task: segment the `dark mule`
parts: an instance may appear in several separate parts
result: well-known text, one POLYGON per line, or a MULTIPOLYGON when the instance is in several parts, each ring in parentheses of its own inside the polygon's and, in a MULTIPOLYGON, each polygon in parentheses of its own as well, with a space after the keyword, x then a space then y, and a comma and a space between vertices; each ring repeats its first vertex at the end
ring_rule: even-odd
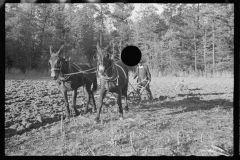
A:
POLYGON ((94 69, 93 66, 87 63, 85 64, 78 64, 72 63, 61 56, 61 50, 63 46, 62 45, 58 52, 52 52, 52 48, 50 45, 50 52, 51 56, 49 60, 49 64, 51 68, 51 77, 59 83, 60 89, 65 101, 66 112, 66 116, 68 119, 70 113, 68 100, 67 91, 74 91, 72 92, 73 98, 73 103, 72 108, 75 113, 75 117, 78 113, 76 109, 76 105, 77 89, 82 86, 85 86, 85 88, 87 92, 88 97, 87 99, 87 103, 85 109, 85 115, 87 112, 91 97, 93 101, 93 110, 97 111, 96 110, 96 106, 94 97, 93 92, 97 91, 97 77, 94 69), (87 71, 83 73, 74 74, 70 75, 71 73, 75 73, 81 71, 87 71))
POLYGON ((120 119, 124 118, 123 117, 123 112, 121 99, 122 95, 125 97, 125 104, 126 102, 125 110, 128 110, 127 94, 128 86, 128 82, 129 78, 128 73, 128 67, 120 61, 114 61, 112 56, 107 53, 106 50, 101 50, 97 44, 97 51, 98 49, 97 57, 97 61, 98 73, 100 77, 100 85, 101 87, 100 92, 99 105, 96 118, 95 117, 95 121, 99 121, 101 109, 102 109, 103 101, 107 91, 118 94, 117 95, 117 103, 119 107, 120 119))

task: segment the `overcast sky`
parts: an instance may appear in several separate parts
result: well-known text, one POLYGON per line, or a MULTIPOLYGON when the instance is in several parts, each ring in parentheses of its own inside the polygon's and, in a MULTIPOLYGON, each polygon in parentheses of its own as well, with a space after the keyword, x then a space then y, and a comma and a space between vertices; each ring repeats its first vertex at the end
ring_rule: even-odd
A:
MULTIPOLYGON (((159 10, 158 12, 161 13, 163 10, 163 5, 160 3, 149 3, 157 7, 159 10)), ((135 6, 135 10, 139 10, 141 3, 136 3, 134 4, 135 6)))
MULTIPOLYGON (((163 5, 159 3, 157 4, 158 3, 153 4, 155 3, 150 3, 153 5, 157 7, 158 9, 158 13, 160 14, 163 10, 163 5)), ((135 17, 136 15, 136 11, 139 11, 140 9, 140 7, 141 3, 136 3, 134 4, 135 6, 135 10, 134 8, 133 15, 131 16, 135 17)))

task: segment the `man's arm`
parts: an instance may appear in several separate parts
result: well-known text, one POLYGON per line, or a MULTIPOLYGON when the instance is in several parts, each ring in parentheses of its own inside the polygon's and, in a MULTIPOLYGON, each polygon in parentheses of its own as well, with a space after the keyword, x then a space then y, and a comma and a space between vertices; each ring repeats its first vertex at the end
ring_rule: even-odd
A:
POLYGON ((137 68, 133 78, 135 79, 138 75, 138 70, 139 70, 137 66, 137 68))
POLYGON ((145 68, 145 69, 147 73, 148 80, 151 81, 151 75, 147 64, 145 68))

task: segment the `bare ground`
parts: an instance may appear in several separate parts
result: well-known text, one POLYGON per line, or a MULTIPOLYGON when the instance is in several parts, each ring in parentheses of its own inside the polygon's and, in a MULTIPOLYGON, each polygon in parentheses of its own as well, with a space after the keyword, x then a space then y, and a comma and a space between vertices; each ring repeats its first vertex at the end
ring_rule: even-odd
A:
MULTIPOLYGON (((212 78, 184 78, 189 90, 187 91, 174 91, 176 84, 182 79, 169 77, 159 77, 152 80, 151 85, 151 89, 155 98, 153 101, 144 101, 139 105, 135 104, 132 97, 129 101, 130 112, 124 112, 124 120, 119 120, 115 99, 109 98, 111 94, 106 97, 101 116, 101 123, 95 124, 93 120, 97 114, 91 113, 73 118, 69 121, 62 121, 61 116, 63 103, 63 99, 54 82, 48 79, 16 80, 5 80, 5 155, 98 155, 108 155, 125 156, 138 155, 142 156, 175 155, 193 155, 202 156, 233 155, 233 79, 229 78, 214 79, 212 78)), ((84 90, 80 87, 77 100, 78 110, 81 110, 85 100, 84 90)), ((136 83, 130 78, 130 83, 136 88, 136 83)), ((129 92, 132 88, 129 84, 129 92)))

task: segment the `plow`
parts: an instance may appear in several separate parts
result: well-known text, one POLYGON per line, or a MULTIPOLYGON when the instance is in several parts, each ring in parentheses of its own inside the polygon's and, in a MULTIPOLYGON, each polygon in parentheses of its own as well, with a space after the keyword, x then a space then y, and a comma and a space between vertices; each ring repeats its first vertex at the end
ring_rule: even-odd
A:
MULTIPOLYGON (((145 96, 146 93, 144 93, 145 90, 147 85, 148 85, 150 81, 145 79, 144 81, 148 81, 147 82, 145 86, 141 86, 140 83, 142 82, 138 82, 137 85, 137 86, 136 90, 130 82, 128 82, 133 90, 128 93, 128 98, 129 100, 133 100, 138 101, 138 105, 141 104, 142 100, 143 100, 142 98, 143 94, 145 96)), ((146 99, 146 97, 143 98, 146 99)))
MULTIPOLYGON (((149 99, 145 89, 146 89, 146 87, 149 83, 151 81, 147 80, 146 80, 147 82, 145 86, 138 85, 141 83, 137 83, 137 87, 134 87, 132 83, 128 82, 132 89, 132 91, 131 89, 128 93, 128 100, 129 100, 137 102, 138 106, 139 105, 144 101, 142 100, 146 100, 149 99), (139 92, 137 91, 139 88, 139 92)), ((116 98, 115 94, 110 93, 112 94, 106 97, 111 98, 115 99, 116 98)), ((100 88, 100 86, 98 83, 98 88, 100 88)), ((95 96, 97 97, 100 95, 95 96)))

